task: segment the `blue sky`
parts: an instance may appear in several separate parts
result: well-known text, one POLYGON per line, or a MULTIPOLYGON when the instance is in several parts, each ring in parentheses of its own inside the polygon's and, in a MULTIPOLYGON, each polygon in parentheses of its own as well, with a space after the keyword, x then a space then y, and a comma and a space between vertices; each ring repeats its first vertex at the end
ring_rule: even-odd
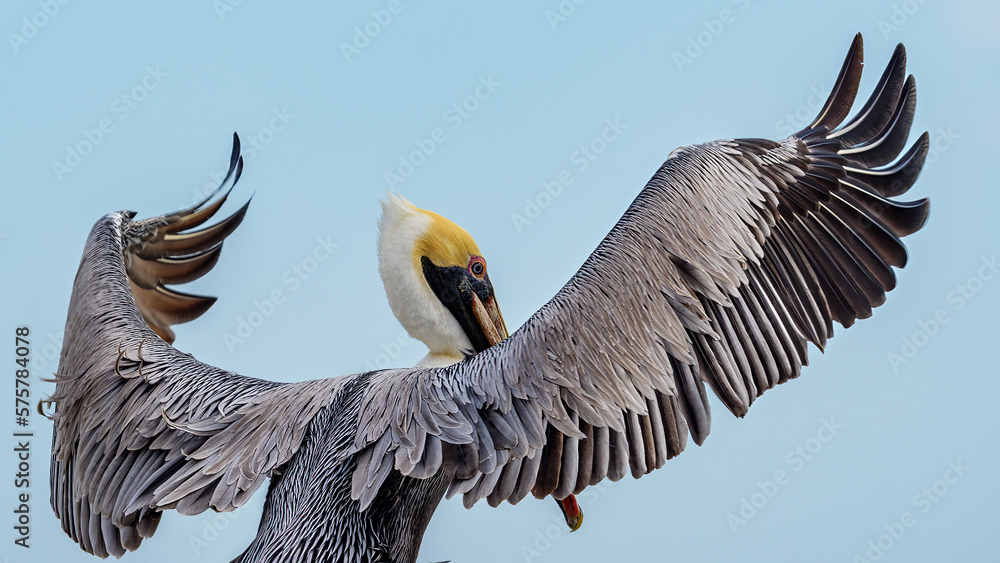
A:
MULTIPOLYGON (((88 229, 105 212, 128 208, 146 217, 189 205, 226 168, 233 130, 244 139, 246 170, 227 210, 254 196, 249 212, 212 274, 182 289, 221 297, 205 317, 177 328, 177 347, 212 364, 262 378, 290 381, 352 373, 373 367, 413 365, 426 350, 406 337, 385 303, 374 257, 379 200, 388 188, 465 226, 484 252, 508 327, 515 328, 557 291, 598 243, 670 151, 679 146, 726 137, 783 137, 805 123, 826 99, 854 33, 865 34, 866 67, 860 97, 870 92, 897 42, 905 42, 919 93, 913 135, 930 130, 933 150, 911 196, 932 198, 930 223, 907 241, 911 259, 883 308, 832 340, 823 356, 815 351, 801 378, 763 396, 743 421, 732 418, 717 400, 710 438, 637 482, 629 477, 580 496, 586 518, 582 530, 568 535, 553 502, 528 500, 515 507, 463 509, 460 502, 443 502, 424 540, 420 561, 866 561, 984 560, 994 553, 997 450, 995 324, 1000 288, 994 141, 1000 10, 995 3, 922 1, 809 3, 717 0, 679 8, 659 2, 516 2, 488 7, 397 0, 348 3, 153 2, 88 3, 29 0, 2 3, 0 63, 4 71, 0 243, 3 331, 30 326, 35 376, 54 372, 71 285, 88 229)), ((92 561, 63 534, 48 505, 47 462, 51 426, 35 414, 31 423, 31 549, 13 545, 14 421, 7 423, 0 494, 0 553, 12 561, 92 561)), ((243 509, 226 515, 165 516, 155 535, 129 561, 227 560, 242 551, 256 531, 264 490, 243 509)), ((53 388, 33 378, 33 400, 53 388)))

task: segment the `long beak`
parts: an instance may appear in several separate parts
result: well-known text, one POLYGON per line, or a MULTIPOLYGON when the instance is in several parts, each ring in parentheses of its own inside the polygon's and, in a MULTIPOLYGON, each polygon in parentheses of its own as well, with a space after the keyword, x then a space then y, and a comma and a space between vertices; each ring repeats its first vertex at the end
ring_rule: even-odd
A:
POLYGON ((473 294, 472 307, 473 315, 480 327, 490 346, 496 345, 506 339, 509 335, 495 297, 490 295, 485 303, 481 301, 477 295, 473 294))

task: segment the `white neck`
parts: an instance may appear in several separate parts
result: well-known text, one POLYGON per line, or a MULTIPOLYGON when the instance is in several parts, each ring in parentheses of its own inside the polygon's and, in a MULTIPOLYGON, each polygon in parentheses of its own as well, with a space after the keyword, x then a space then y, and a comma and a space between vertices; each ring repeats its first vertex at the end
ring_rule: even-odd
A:
POLYGON ((458 354, 439 354, 429 353, 415 365, 418 367, 445 367, 456 363, 465 359, 465 355, 460 353, 458 354))
POLYGON ((391 196, 383 205, 383 216, 380 222, 379 255, 379 270, 390 306, 395 316, 411 336, 423 342, 431 352, 418 364, 427 367, 449 365, 465 358, 461 350, 472 350, 473 346, 459 323, 433 292, 428 284, 418 263, 414 262, 413 250, 416 242, 429 228, 431 221, 427 215, 412 210, 412 206, 407 207, 391 196))

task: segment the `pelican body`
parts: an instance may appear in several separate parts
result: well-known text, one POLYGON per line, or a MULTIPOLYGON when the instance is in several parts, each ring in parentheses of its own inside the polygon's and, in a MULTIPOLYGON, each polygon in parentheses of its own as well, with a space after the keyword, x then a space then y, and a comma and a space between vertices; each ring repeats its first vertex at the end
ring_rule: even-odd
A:
MULTIPOLYGON (((558 499, 571 527, 580 525, 574 495, 606 479, 639 478, 685 450, 689 436, 700 446, 710 430, 709 387, 735 416, 743 416, 758 395, 801 374, 809 341, 821 350, 833 333, 833 320, 847 328, 884 302, 908 256, 901 239, 924 226, 929 202, 894 200, 914 184, 929 149, 926 132, 903 155, 915 106, 915 80, 905 74, 905 51, 898 46, 870 99, 846 124, 861 79, 862 43, 856 36, 829 98, 812 124, 784 140, 726 139, 673 151, 604 240, 559 293, 509 336, 481 252, 468 233, 450 221, 391 195, 383 204, 378 265, 391 308, 404 327, 429 348, 419 366, 292 383, 250 378, 205 364, 173 347, 172 325, 198 318, 215 301, 170 289, 208 273, 219 257, 222 241, 237 228, 248 207, 212 226, 195 230, 218 211, 228 194, 179 212, 137 221, 133 212, 110 213, 94 224, 74 283, 54 395, 51 504, 66 533, 90 554, 119 557, 153 535, 164 509, 184 514, 235 510, 270 478, 259 534, 235 562, 414 562, 428 522, 442 497, 461 494, 467 507, 484 498, 493 506, 532 497, 558 499)), ((243 172, 237 138, 224 187, 243 172)))
MULTIPOLYGON (((415 561, 420 542, 433 513, 449 487, 450 477, 443 471, 422 480, 395 473, 364 512, 350 496, 356 457, 349 437, 342 429, 356 427, 361 401, 373 374, 366 373, 345 377, 333 403, 321 409, 309 425, 301 450, 281 471, 280 479, 272 479, 259 533, 249 548, 233 562, 283 561, 284 534, 315 538, 316 544, 310 544, 309 552, 346 554, 345 561, 374 562, 415 561), (315 487, 316 482, 330 485, 315 487)), ((403 198, 390 195, 383 205, 379 243, 379 269, 392 311, 413 337, 427 345, 429 353, 417 366, 437 367, 450 365, 502 341, 508 334, 486 270, 486 263, 471 236, 462 228, 438 214, 417 208, 403 198)))

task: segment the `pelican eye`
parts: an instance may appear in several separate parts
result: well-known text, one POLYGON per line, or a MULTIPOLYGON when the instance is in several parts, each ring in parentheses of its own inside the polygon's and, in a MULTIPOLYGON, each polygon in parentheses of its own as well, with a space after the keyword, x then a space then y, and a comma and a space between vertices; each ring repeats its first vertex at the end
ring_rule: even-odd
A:
POLYGON ((475 277, 480 278, 484 276, 486 268, 485 261, 481 258, 475 257, 470 261, 469 270, 475 277))

